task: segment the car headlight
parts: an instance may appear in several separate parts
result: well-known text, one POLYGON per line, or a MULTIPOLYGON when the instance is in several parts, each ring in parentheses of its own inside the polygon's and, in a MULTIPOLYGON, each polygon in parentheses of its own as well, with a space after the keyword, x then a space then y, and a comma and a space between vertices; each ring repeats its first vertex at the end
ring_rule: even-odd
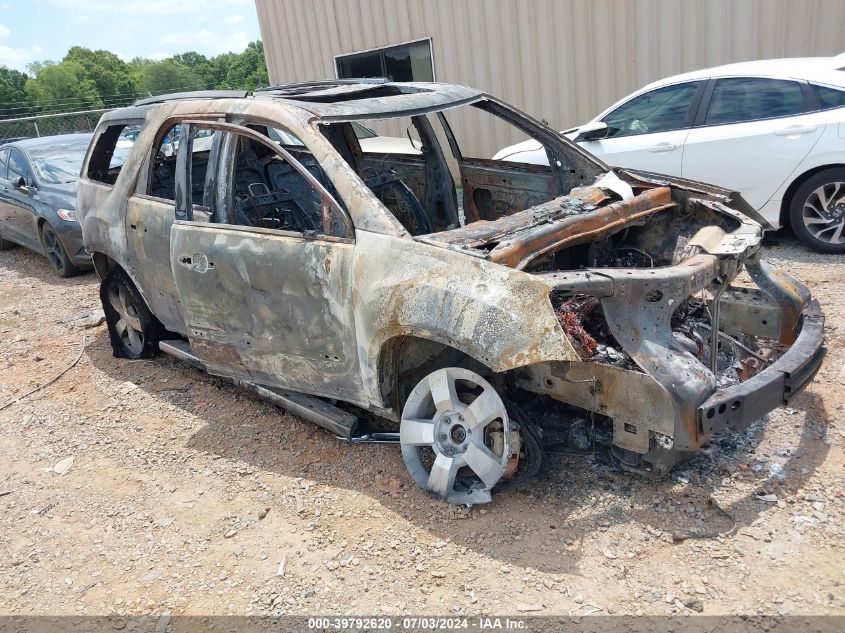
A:
POLYGON ((56 213, 61 218, 66 221, 73 222, 77 222, 77 218, 76 215, 75 210, 69 209, 58 209, 56 213))

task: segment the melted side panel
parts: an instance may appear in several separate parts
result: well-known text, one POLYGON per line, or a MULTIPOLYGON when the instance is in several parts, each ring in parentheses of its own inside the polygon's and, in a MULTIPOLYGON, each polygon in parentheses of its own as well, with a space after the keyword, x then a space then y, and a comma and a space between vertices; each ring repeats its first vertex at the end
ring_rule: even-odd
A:
POLYGON ((306 239, 301 236, 252 232, 236 227, 176 222, 173 226, 171 248, 175 281, 181 296, 189 340, 195 353, 207 366, 211 373, 250 380, 260 384, 360 402, 361 389, 352 308, 350 276, 353 244, 306 239))

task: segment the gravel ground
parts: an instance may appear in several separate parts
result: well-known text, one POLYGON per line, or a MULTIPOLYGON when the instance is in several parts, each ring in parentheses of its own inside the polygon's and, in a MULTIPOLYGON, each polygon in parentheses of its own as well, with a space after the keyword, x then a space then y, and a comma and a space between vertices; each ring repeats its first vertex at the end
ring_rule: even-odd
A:
POLYGON ((441 614, 454 613, 563 614, 591 612, 618 614, 845 614, 845 472, 843 468, 845 355, 841 323, 845 313, 845 258, 814 254, 780 234, 766 256, 808 284, 826 310, 828 357, 810 389, 742 434, 722 437, 664 481, 649 481, 618 472, 587 457, 558 457, 527 487, 499 494, 491 505, 466 509, 437 502, 412 485, 396 446, 345 446, 323 431, 229 385, 165 356, 134 362, 112 358, 104 325, 65 320, 100 306, 93 274, 63 281, 51 273, 45 260, 22 249, 0 252, 0 406, 52 378, 82 352, 78 363, 56 382, 0 412, 0 614, 441 614), (704 537, 672 542, 677 532, 694 532, 704 537))

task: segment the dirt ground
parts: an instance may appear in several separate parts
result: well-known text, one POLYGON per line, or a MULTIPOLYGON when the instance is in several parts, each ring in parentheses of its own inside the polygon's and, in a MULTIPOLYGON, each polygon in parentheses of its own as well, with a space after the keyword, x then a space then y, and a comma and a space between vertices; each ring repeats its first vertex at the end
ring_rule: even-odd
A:
POLYGON ((717 438, 701 455, 677 468, 669 479, 653 481, 622 473, 587 457, 557 457, 527 487, 498 494, 491 505, 465 509, 440 503, 413 486, 396 446, 343 444, 315 426, 167 356, 133 362, 112 358, 105 325, 86 329, 85 319, 67 320, 100 306, 93 273, 65 281, 52 275, 46 260, 20 248, 0 253, 0 406, 47 381, 74 361, 84 344, 79 363, 53 384, 0 412, 0 614, 470 614, 845 614, 845 474, 842 449, 845 438, 845 257, 812 254, 787 236, 779 235, 766 256, 807 283, 826 311, 828 356, 813 385, 786 409, 780 409, 744 433, 717 438), (676 532, 703 536, 673 543, 676 532))

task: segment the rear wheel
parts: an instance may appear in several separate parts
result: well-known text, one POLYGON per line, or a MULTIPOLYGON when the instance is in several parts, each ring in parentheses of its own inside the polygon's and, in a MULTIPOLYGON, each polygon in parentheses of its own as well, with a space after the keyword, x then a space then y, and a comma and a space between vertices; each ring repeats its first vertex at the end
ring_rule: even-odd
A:
POLYGON ((506 472, 515 447, 519 442, 514 433, 502 398, 486 380, 469 369, 449 367, 430 372, 410 393, 403 409, 400 427, 400 441, 404 462, 418 486, 448 502, 470 506, 491 501, 491 490, 506 472))
POLYGON ((79 273, 79 269, 71 262, 61 241, 51 225, 46 223, 42 226, 41 233, 41 240, 47 258, 56 273, 61 277, 70 277, 79 273))
POLYGON ((114 357, 133 359, 148 358, 156 354, 162 331, 161 325, 150 311, 129 277, 121 269, 115 269, 106 275, 101 284, 100 295, 110 336, 114 357))
POLYGON ((845 253, 845 187, 845 168, 831 168, 818 173, 809 178, 795 191, 790 206, 790 222, 793 230, 798 238, 812 249, 825 253, 845 253))

